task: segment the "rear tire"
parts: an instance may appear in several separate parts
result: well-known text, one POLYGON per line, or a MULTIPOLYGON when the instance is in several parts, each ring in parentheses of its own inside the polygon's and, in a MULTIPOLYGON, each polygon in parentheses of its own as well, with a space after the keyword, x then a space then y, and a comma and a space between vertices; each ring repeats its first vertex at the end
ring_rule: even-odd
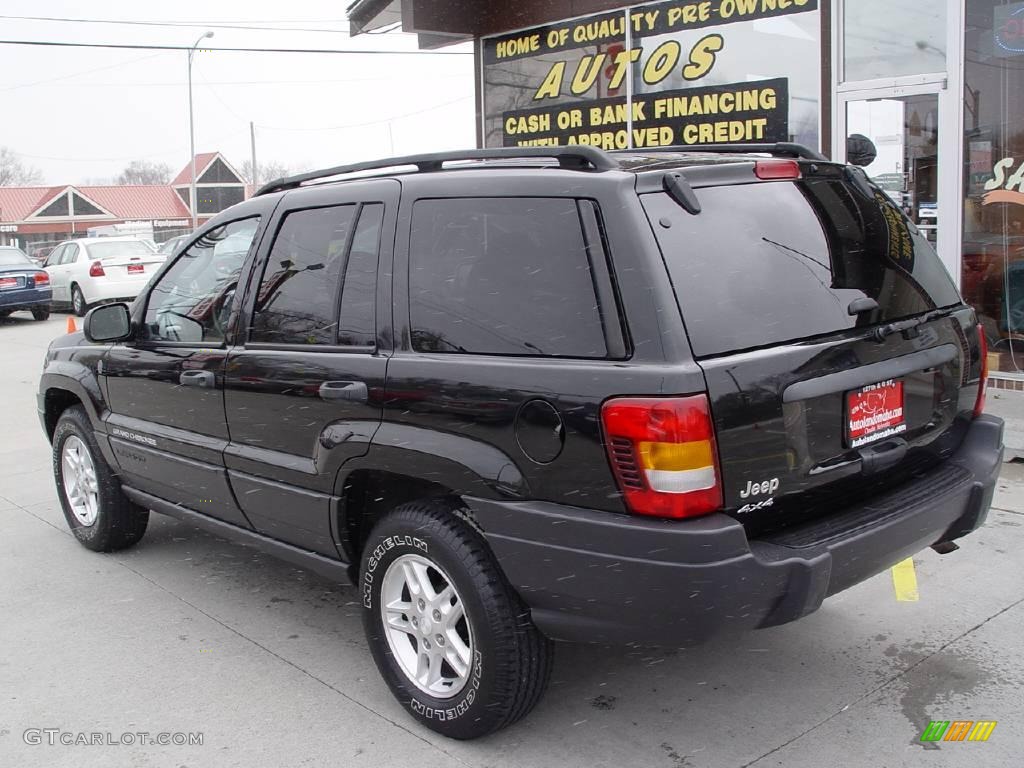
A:
POLYGON ((457 739, 475 739, 508 726, 528 714, 540 699, 551 677, 552 643, 532 624, 529 611, 504 577, 481 535, 460 518, 459 506, 438 500, 426 500, 401 505, 377 522, 366 543, 360 568, 364 627, 375 662, 396 699, 422 724, 441 735, 457 739))
POLYGON ((47 307, 39 307, 31 309, 33 318, 37 321, 45 321, 49 319, 50 315, 50 309, 47 307))
POLYGON ((72 286, 71 291, 71 300, 73 312, 79 317, 84 317, 88 310, 88 305, 82 292, 79 286, 77 284, 72 286))
POLYGON ((93 551, 108 552, 127 548, 140 541, 147 528, 149 512, 132 503, 123 493, 118 479, 106 462, 96 440, 87 413, 80 404, 66 409, 58 421, 53 438, 53 468, 58 494, 65 517, 74 536, 85 547, 93 551))

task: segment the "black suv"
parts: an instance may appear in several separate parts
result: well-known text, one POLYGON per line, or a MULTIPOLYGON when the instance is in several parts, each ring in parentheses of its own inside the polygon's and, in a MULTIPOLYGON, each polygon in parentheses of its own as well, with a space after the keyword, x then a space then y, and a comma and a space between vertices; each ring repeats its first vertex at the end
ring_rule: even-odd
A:
POLYGON ((976 322, 933 250, 899 208, 857 168, 839 165, 797 145, 606 153, 587 147, 493 150, 397 158, 282 179, 211 220, 166 264, 135 303, 103 306, 90 312, 83 331, 52 343, 40 384, 39 404, 65 517, 80 543, 99 552, 128 547, 143 537, 149 510, 171 515, 358 586, 369 647, 394 696, 423 724, 455 739, 480 736, 516 721, 536 704, 550 676, 553 641, 683 646, 726 632, 778 625, 812 613, 827 598, 930 546, 945 553, 986 518, 1002 456, 1002 421, 983 414, 986 350, 976 322))

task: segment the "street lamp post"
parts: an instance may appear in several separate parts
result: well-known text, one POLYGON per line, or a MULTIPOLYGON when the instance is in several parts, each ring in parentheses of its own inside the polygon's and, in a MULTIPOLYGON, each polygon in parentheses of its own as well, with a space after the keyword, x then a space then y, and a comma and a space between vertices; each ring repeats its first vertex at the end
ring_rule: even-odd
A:
POLYGON ((190 187, 190 204, 193 230, 198 227, 198 219, 197 214, 198 204, 196 186, 195 143, 194 132, 193 99, 192 88, 192 63, 194 54, 198 46, 203 39, 211 38, 215 35, 213 31, 207 31, 197 39, 193 46, 188 51, 188 89, 189 111, 190 151, 191 178, 190 187))

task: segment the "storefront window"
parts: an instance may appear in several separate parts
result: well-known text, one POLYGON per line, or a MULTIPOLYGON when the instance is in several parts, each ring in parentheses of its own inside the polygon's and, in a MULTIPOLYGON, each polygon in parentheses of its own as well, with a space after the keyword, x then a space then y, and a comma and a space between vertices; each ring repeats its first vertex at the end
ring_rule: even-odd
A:
MULTIPOLYGON (((686 103, 689 113, 674 115, 664 123, 675 128, 674 144, 796 142, 815 148, 819 146, 821 68, 814 65, 821 59, 820 36, 821 20, 814 3, 788 5, 788 14, 772 13, 764 3, 746 17, 730 16, 709 27, 665 24, 663 28, 636 26, 631 43, 645 54, 634 71, 634 92, 642 103, 650 103, 649 110, 671 112, 664 97, 672 97, 671 106, 686 103), (674 68, 660 67, 668 72, 663 79, 658 77, 659 63, 678 52, 682 64, 674 68), (678 96, 689 96, 689 101, 676 101, 678 96)), ((649 8, 662 9, 666 4, 656 4, 649 8)), ((670 19, 671 7, 662 12, 670 19)), ((635 13, 648 8, 641 5, 635 13)))
POLYGON ((858 81, 946 71, 946 34, 947 0, 845 0, 844 9, 845 81, 858 81))
POLYGON ((976 308, 989 341, 991 370, 1024 373, 1024 2, 1009 3, 998 0, 967 0, 965 86, 965 187, 964 232, 961 287, 965 300, 976 308))
POLYGON ((675 145, 736 144, 796 141, 815 147, 819 145, 821 48, 819 1, 794 2, 649 3, 483 39, 481 81, 484 141, 487 146, 520 146, 590 144, 607 150, 675 145))

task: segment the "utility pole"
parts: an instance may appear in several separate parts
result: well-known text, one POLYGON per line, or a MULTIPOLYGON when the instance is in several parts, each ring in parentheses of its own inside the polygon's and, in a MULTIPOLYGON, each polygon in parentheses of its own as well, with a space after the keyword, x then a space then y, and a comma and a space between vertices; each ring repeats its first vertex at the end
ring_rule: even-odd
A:
POLYGON ((254 123, 250 120, 251 154, 251 159, 253 194, 260 187, 256 155, 256 145, 254 123))
POLYGON ((196 186, 195 143, 192 86, 192 67, 193 57, 200 42, 204 39, 214 37, 213 31, 208 31, 198 38, 189 50, 188 55, 188 90, 189 112, 190 154, 191 177, 190 188, 190 205, 192 216, 192 224, 193 230, 197 228, 198 220, 198 204, 196 186))

